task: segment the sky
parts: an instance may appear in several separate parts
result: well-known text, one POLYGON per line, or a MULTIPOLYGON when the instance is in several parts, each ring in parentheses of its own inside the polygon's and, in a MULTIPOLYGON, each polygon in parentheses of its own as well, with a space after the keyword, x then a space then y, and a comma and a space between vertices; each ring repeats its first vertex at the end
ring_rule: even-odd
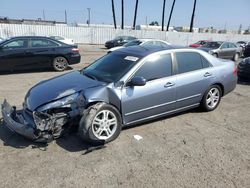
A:
MULTIPOLYGON (((91 23, 100 24, 113 24, 111 4, 111 0, 1 0, 0 9, 0 17, 5 17, 19 19, 34 19, 43 18, 43 9, 46 20, 64 21, 64 12, 67 11, 68 23, 86 23, 88 16, 88 12, 87 8, 91 8, 91 23)), ((249 12, 250 6, 250 0, 197 0, 196 12, 195 16, 194 27, 212 27, 220 29, 234 29, 238 30, 241 23, 244 30, 250 27, 250 16, 249 12)), ((161 25, 162 9, 163 0, 139 0, 136 25, 148 23, 152 21, 158 21, 161 25)), ((174 9, 170 26, 189 26, 193 7, 193 0, 176 0, 175 9, 174 9)), ((133 23, 134 9, 136 0, 124 0, 124 7, 125 25, 131 26, 133 23)), ((114 0, 115 4, 116 18, 118 26, 121 22, 121 0, 114 0)), ((169 14, 173 0, 166 0, 165 19, 165 26, 167 23, 169 14)))

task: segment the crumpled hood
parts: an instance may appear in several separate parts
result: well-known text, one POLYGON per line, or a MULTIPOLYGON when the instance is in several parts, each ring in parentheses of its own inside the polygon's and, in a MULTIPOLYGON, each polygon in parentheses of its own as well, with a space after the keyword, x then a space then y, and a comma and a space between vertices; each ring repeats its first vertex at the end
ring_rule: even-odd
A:
POLYGON ((42 105, 50 102, 70 95, 80 91, 99 86, 104 85, 104 83, 99 81, 93 80, 83 75, 78 71, 74 71, 74 72, 69 73, 44 81, 41 82, 36 85, 29 90, 25 98, 25 102, 27 106, 27 108, 33 111, 34 110, 38 107, 42 105))

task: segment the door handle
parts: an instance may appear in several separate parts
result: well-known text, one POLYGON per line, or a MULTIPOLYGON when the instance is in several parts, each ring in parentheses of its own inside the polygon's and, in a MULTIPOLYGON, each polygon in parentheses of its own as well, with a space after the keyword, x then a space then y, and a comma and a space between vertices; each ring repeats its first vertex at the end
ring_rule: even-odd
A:
POLYGON ((212 75, 212 73, 206 72, 204 75, 204 77, 208 77, 212 75))
POLYGON ((25 53, 27 55, 33 55, 33 52, 32 52, 28 50, 26 50, 25 53))
POLYGON ((176 84, 169 82, 168 82, 163 86, 166 88, 168 88, 174 86, 176 84))

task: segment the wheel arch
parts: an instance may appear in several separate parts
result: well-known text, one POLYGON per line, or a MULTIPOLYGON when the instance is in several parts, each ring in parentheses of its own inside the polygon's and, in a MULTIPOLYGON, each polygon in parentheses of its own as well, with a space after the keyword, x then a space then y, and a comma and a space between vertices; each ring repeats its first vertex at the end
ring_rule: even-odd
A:
POLYGON ((215 83, 210 86, 216 85, 220 87, 222 94, 220 95, 224 96, 224 87, 222 83, 218 82, 215 83))

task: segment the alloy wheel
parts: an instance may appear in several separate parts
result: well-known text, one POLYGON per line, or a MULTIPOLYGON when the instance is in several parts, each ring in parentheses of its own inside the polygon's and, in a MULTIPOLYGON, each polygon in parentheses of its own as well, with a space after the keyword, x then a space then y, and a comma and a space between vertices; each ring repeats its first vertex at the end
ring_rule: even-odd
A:
POLYGON ((102 110, 95 116, 93 121, 92 124, 92 129, 93 133, 98 139, 102 140, 106 140, 113 136, 116 131, 117 127, 117 119, 115 115, 112 111, 108 110, 102 110))
POLYGON ((55 66, 57 70, 65 70, 65 69, 67 66, 67 60, 64 58, 60 57, 55 59, 55 63, 54 66, 55 66))
POLYGON ((207 106, 211 109, 215 108, 219 102, 220 98, 220 92, 218 88, 211 88, 207 95, 206 100, 207 106))

